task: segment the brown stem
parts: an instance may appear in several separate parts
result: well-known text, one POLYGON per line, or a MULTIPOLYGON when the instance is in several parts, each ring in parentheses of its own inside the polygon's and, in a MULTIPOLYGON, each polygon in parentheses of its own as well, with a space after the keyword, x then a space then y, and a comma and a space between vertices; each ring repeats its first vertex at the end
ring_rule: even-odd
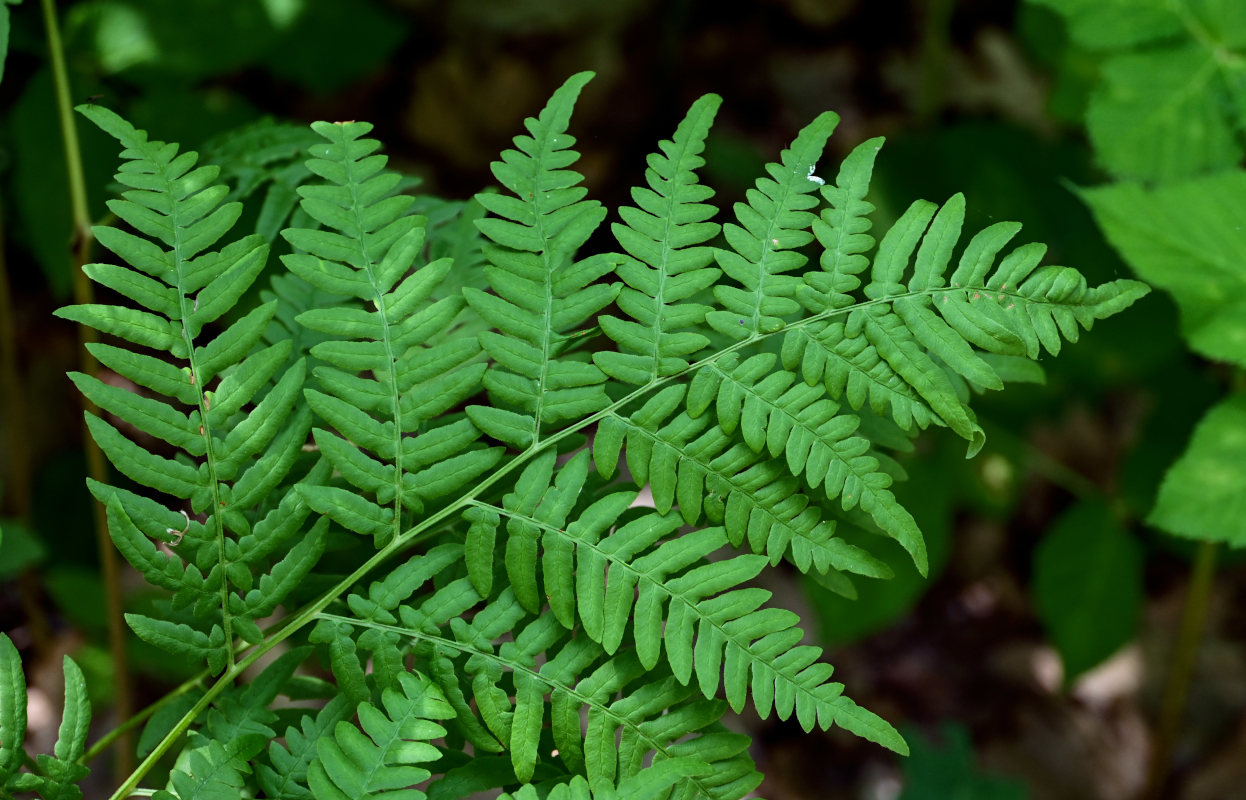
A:
MULTIPOLYGON (((73 222, 73 286, 75 303, 90 304, 93 299, 92 287, 82 267, 89 261, 93 240, 82 162, 61 38, 53 0, 42 0, 42 5, 69 181, 73 222)), ((125 650, 125 631, 118 561, 108 533, 105 512, 100 503, 94 503, 97 541, 103 575, 114 686, 114 711, 121 720, 128 718, 132 712, 131 684, 125 650)), ((89 435, 84 435, 88 474, 96 481, 107 482, 107 467, 102 453, 89 435)), ((134 738, 128 732, 117 741, 115 770, 120 777, 129 774, 133 770, 134 738)), ((84 373, 95 376, 99 367, 86 349, 86 344, 96 339, 95 331, 81 324, 79 328, 81 367, 84 373)), ((88 413, 99 413, 94 404, 86 402, 88 413)))
POLYGON ((1165 790, 1171 766, 1172 753, 1179 733, 1186 706, 1199 648, 1205 626, 1218 547, 1216 542, 1202 541, 1198 547, 1169 672, 1165 683, 1157 726, 1155 748, 1150 761, 1145 799, 1156 800, 1168 796, 1165 790))

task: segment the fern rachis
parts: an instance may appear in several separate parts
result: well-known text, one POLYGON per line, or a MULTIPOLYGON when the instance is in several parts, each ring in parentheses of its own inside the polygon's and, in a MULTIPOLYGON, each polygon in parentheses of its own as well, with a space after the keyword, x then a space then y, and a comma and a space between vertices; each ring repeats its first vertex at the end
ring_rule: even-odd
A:
POLYGON ((250 235, 211 251, 239 218, 215 172, 97 107, 83 112, 126 146, 117 216, 139 233, 101 227, 98 238, 129 266, 92 265, 90 275, 140 306, 77 306, 61 313, 122 340, 93 348, 102 363, 144 388, 137 395, 76 375, 76 383, 108 413, 165 443, 148 449, 102 417, 89 424, 118 470, 153 493, 94 484, 119 549, 169 600, 167 617, 131 616, 136 633, 155 645, 205 661, 215 679, 180 720, 159 731, 152 755, 116 796, 130 792, 162 753, 183 749, 163 797, 337 797, 435 796, 499 787, 528 798, 533 782, 562 796, 743 797, 760 782, 743 738, 718 722, 728 708, 796 718, 804 728, 840 726, 900 752, 906 745, 889 724, 849 700, 791 614, 748 581, 782 559, 850 592, 848 573, 887 578, 885 564, 836 535, 845 519, 900 542, 924 571, 925 547, 915 521, 888 488, 902 470, 883 447, 940 425, 981 446, 969 390, 999 389, 1020 360, 1032 360, 1146 293, 1141 283, 1120 280, 1091 290, 1073 269, 1037 266, 1042 249, 1024 245, 994 263, 1018 227, 1001 223, 974 236, 947 278, 964 219, 964 198, 912 205, 874 249, 865 197, 880 139, 856 147, 831 182, 813 174, 837 119, 826 113, 802 130, 720 228, 696 169, 720 98, 703 97, 648 162, 644 185, 616 215, 585 196, 568 125, 588 73, 572 77, 492 167, 505 191, 477 196, 488 215, 469 225, 436 225, 418 214, 363 123, 317 123, 300 209, 311 227, 290 227, 270 301, 250 309, 239 304, 266 264, 264 239, 250 235), (321 710, 273 713, 276 696, 312 693, 321 710), (621 253, 581 252, 607 218, 621 253), (297 646, 246 684, 241 671, 285 642, 297 646), (300 681, 293 671, 301 662, 324 664, 333 681, 300 681), (450 253, 479 266, 483 279, 460 275, 450 253), (170 554, 153 543, 185 530, 170 554), (635 504, 646 485, 656 508, 635 504))

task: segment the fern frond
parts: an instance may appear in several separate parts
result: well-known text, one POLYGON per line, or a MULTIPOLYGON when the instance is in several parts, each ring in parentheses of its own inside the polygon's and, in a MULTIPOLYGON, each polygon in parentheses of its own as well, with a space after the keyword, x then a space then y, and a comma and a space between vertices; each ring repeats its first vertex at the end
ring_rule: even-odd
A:
POLYGON ((613 234, 630 256, 615 271, 625 283, 617 299, 618 305, 634 322, 603 314, 597 320, 604 333, 618 343, 623 352, 595 352, 593 361, 610 376, 630 383, 645 384, 658 378, 679 373, 689 366, 686 357, 706 347, 710 340, 694 329, 703 323, 709 306, 686 301, 714 284, 721 272, 708 266, 714 261, 714 250, 704 244, 718 235, 721 226, 710 221, 716 209, 707 203, 714 191, 698 182, 694 171, 705 163, 699 155, 722 98, 711 94, 695 102, 670 141, 659 142, 660 154, 651 154, 645 175, 649 188, 633 188, 632 197, 639 207, 623 207, 618 210, 624 222, 612 225, 613 234))
MULTIPOLYGON (((676 741, 700 730, 705 741, 702 759, 722 761, 716 777, 733 776, 724 786, 754 772, 750 763, 744 772, 738 762, 748 741, 742 737, 724 754, 718 734, 702 730, 715 724, 724 707, 717 701, 698 699, 696 690, 671 678, 660 699, 640 708, 626 702, 611 710, 620 690, 639 691, 655 678, 627 647, 613 659, 588 637, 568 638, 568 630, 549 612, 533 620, 508 587, 486 606, 468 578, 441 579, 440 587, 430 593, 427 584, 461 561, 463 549, 447 543, 402 564, 382 580, 374 581, 366 594, 347 597, 353 617, 322 613, 312 640, 341 642, 343 664, 330 654, 336 676, 357 671, 361 678, 364 658, 372 665, 378 687, 404 679, 406 658, 414 651, 416 668, 424 671, 437 683, 455 715, 450 733, 472 743, 478 752, 508 752, 516 781, 532 777, 547 716, 553 745, 572 770, 589 770, 590 776, 624 774, 638 770, 644 754, 654 750, 671 758, 694 746, 676 741), (627 761, 619 762, 615 747, 587 751, 578 710, 585 704, 606 714, 590 727, 598 747, 622 728, 631 731, 627 761), (704 710, 673 717, 682 727, 660 736, 642 726, 668 702, 690 704, 704 710), (589 692, 576 686, 591 671, 602 684, 589 692), (504 642, 513 631, 514 642, 504 642)), ((529 477, 521 494, 540 495, 558 492, 529 477)), ((573 481, 563 480, 564 499, 577 493, 573 481)), ((754 780, 738 794, 710 793, 706 796, 738 797, 756 785, 754 780)), ((557 509, 539 510, 534 511, 548 521, 557 509)))
POLYGON ((445 735, 445 728, 433 721, 453 717, 454 713, 436 686, 427 679, 406 671, 398 676, 397 688, 387 688, 383 693, 381 706, 366 704, 358 708, 361 730, 345 720, 337 722, 332 737, 323 737, 317 741, 317 758, 308 766, 308 785, 317 800, 422 800, 427 796, 423 792, 407 788, 428 779, 431 773, 420 765, 438 760, 441 754, 430 742, 445 735))
POLYGON ((308 309, 297 316, 299 324, 334 338, 311 347, 310 353, 328 364, 314 371, 323 391, 310 389, 305 393, 313 411, 337 430, 317 428, 312 432, 322 453, 358 492, 329 486, 300 486, 303 498, 315 510, 358 534, 372 535, 378 548, 393 540, 408 521, 404 512, 419 513, 425 502, 448 494, 495 465, 502 449, 472 446, 479 434, 468 422, 431 427, 430 422, 478 391, 485 366, 477 361, 478 346, 471 338, 457 338, 426 346, 463 308, 457 294, 426 303, 453 265, 449 259, 440 259, 411 271, 425 245, 425 218, 406 214, 413 198, 393 193, 401 177, 385 169, 386 157, 372 154, 380 144, 363 136, 372 128, 367 123, 314 123, 314 128, 329 144, 314 147, 308 165, 325 183, 300 187, 305 213, 331 230, 291 229, 283 234, 301 252, 282 258, 292 272, 323 291, 349 296, 370 304, 372 311, 353 306, 308 309))
POLYGON ((316 757, 317 742, 321 739, 331 736, 337 723, 346 720, 351 714, 352 706, 345 695, 337 695, 313 716, 309 714, 302 717, 300 727, 287 727, 284 736, 284 742, 272 741, 268 747, 266 763, 262 762, 256 765, 256 777, 259 785, 266 795, 274 800, 312 800, 311 790, 307 785, 307 772, 310 764, 316 757))
POLYGON ((528 783, 513 793, 503 793, 498 800, 540 800, 544 797, 548 800, 615 800, 622 797, 631 800, 665 800, 673 796, 671 790, 685 777, 706 774, 712 770, 709 766, 694 759, 672 758, 660 762, 621 782, 618 787, 602 786, 593 791, 587 780, 580 776, 574 776, 566 783, 558 784, 546 795, 539 794, 535 786, 528 783))
POLYGON ((812 229, 824 249, 820 272, 807 273, 799 298, 818 318, 785 332, 782 353, 785 369, 798 369, 809 384, 823 383, 833 398, 844 398, 854 410, 866 404, 910 432, 935 424, 947 426, 970 442, 970 456, 982 446, 982 434, 965 399, 958 393, 955 380, 962 379, 978 391, 1004 387, 999 369, 1011 357, 1037 358, 1041 349, 1058 354, 1062 340, 1077 341, 1079 329, 1120 311, 1147 291, 1138 281, 1118 280, 1089 290, 1079 272, 1061 267, 1045 267, 1035 272, 1046 248, 1033 244, 1016 248, 993 269, 996 257, 1021 227, 1004 221, 984 229, 970 240, 949 280, 945 277, 963 226, 964 197, 956 194, 941 208, 922 200, 912 204, 885 236, 872 263, 869 283, 857 294, 869 260, 864 254, 872 244, 864 196, 880 140, 860 144, 844 162, 835 186, 826 186, 822 193, 831 205, 812 229))
MULTIPOLYGON (((310 636, 311 642, 328 645, 331 668, 341 687, 354 702, 364 702, 385 687, 394 685, 406 656, 404 643, 375 629, 370 629, 356 639, 353 628, 323 618, 317 623, 310 636), (364 664, 371 661, 371 675, 365 675, 364 664)), ((462 545, 447 543, 432 548, 418 556, 410 558, 370 586, 367 595, 351 594, 346 597, 347 606, 360 619, 385 625, 398 624, 400 612, 408 623, 414 623, 412 599, 427 583, 462 561, 462 545)), ((444 587, 432 597, 444 606, 456 589, 467 589, 467 596, 453 607, 463 610, 470 608, 481 600, 465 579, 444 587)), ((434 628, 448 619, 435 614, 434 628)), ((413 624, 417 629, 423 625, 421 621, 413 624)))
POLYGON ((824 397, 822 387, 811 387, 786 370, 770 371, 777 357, 769 353, 758 354, 740 363, 734 352, 702 367, 694 378, 688 391, 688 414, 700 417, 713 403, 716 421, 729 434, 738 427, 748 446, 756 452, 767 450, 772 458, 784 455, 788 471, 816 489, 821 485, 828 499, 838 499, 846 512, 858 505, 873 518, 882 531, 900 543, 910 554, 919 571, 924 574, 927 568, 925 545, 915 520, 890 492, 891 476, 880 470, 879 461, 866 453, 870 447, 868 439, 853 435, 860 424, 857 416, 839 413, 838 405, 824 397))
MULTIPOLYGON (((821 649, 795 646, 803 637, 794 613, 761 607, 770 593, 760 589, 732 589, 756 577, 767 559, 750 554, 707 563, 708 556, 728 543, 722 527, 672 537, 683 521, 678 514, 645 514, 622 524, 617 520, 635 501, 634 492, 611 493, 591 505, 569 524, 566 519, 588 476, 588 453, 584 450, 567 462, 553 479, 554 455, 533 461, 516 482, 516 492, 491 512, 508 520, 507 570, 515 596, 532 614, 540 610, 539 574, 553 617, 568 629, 578 615, 584 633, 611 655, 617 653, 631 627, 638 661, 647 670, 657 665, 663 648, 672 672, 682 685, 695 678, 705 698, 715 697, 721 681, 732 709, 741 710, 751 689, 756 711, 765 719, 773 709, 782 720, 795 713, 807 731, 816 723, 827 729, 835 722, 842 685, 827 683, 831 666, 817 662, 821 649), (538 546, 542 552, 538 570, 538 546)), ((901 738, 892 730, 880 741, 895 750, 904 747, 901 738)))
POLYGON ((656 509, 663 514, 677 506, 685 522, 696 525, 703 512, 712 524, 723 524, 730 544, 737 547, 746 544, 753 552, 768 556, 773 565, 785 558, 804 573, 813 570, 821 574, 845 571, 878 578, 892 577, 890 568, 875 557, 835 536, 836 521, 825 518, 819 504, 781 462, 767 457, 765 449, 755 450, 726 432, 707 413, 695 418, 686 413, 675 414, 686 394, 686 386, 678 385, 661 390, 631 416, 613 414, 603 419, 593 439, 594 462, 604 478, 614 475, 620 450, 625 451, 627 467, 634 483, 649 483, 656 509))
POLYGON ((516 630, 515 640, 494 648, 493 641, 516 625, 514 597, 507 590, 469 624, 455 623, 453 640, 425 632, 403 631, 423 642, 416 654, 437 667, 432 674, 447 696, 472 697, 475 708, 452 700, 463 728, 482 724, 509 752, 515 776, 521 783, 530 779, 538 759, 537 747, 548 715, 550 743, 568 768, 586 773, 591 784, 604 786, 640 772, 647 755, 653 752, 655 764, 669 758, 692 758, 715 763, 713 774, 688 779, 695 792, 710 798, 740 798, 761 780, 746 752, 748 738, 723 732, 716 724, 725 708, 721 701, 707 700, 669 676, 664 679, 645 669, 630 650, 608 659, 598 645, 583 637, 563 642, 564 628, 548 613, 516 630), (587 728, 581 725, 580 708, 588 706, 587 728), (537 656, 545 652, 547 659, 538 666, 537 656))
POLYGON ((204 746, 193 750, 188 753, 184 769, 175 769, 171 772, 169 785, 173 791, 158 792, 153 796, 164 800, 175 800, 179 798, 194 798, 198 800, 237 800, 246 784, 239 760, 230 754, 221 742, 213 739, 204 746))
POLYGON ((576 140, 565 132, 576 99, 592 73, 573 75, 553 96, 539 116, 524 123, 531 136, 520 136, 492 167, 495 176, 514 196, 484 193, 475 199, 495 216, 476 222, 482 233, 492 242, 483 248, 490 265, 484 269, 493 293, 465 287, 463 295, 480 317, 497 330, 481 332, 479 342, 494 362, 484 378, 493 406, 468 406, 468 417, 488 435, 523 450, 541 439, 543 426, 590 415, 609 404, 603 385, 607 376, 594 364, 572 358, 568 351, 585 320, 612 301, 619 287, 593 282, 612 270, 616 259, 602 254, 575 261, 575 253, 603 221, 607 211, 596 201, 586 200, 581 175, 569 169, 579 156, 572 148, 576 140))
POLYGON ((275 307, 269 303, 226 325, 208 342, 202 334, 236 305, 264 267, 268 246, 257 236, 248 236, 212 251, 239 218, 240 204, 222 202, 229 189, 216 183, 217 167, 196 165, 197 155, 153 140, 108 110, 88 105, 79 110, 126 147, 117 179, 130 189, 108 207, 139 234, 105 226, 94 229, 97 239, 129 265, 87 264, 86 274, 141 306, 75 305, 56 312, 135 345, 163 352, 174 361, 106 343, 88 346, 102 363, 155 395, 135 394, 82 374, 70 375, 83 393, 108 414, 166 442, 176 453, 170 460, 131 440, 106 419, 88 414, 88 428, 118 470, 140 484, 188 502, 189 512, 103 484, 91 483, 92 492, 109 507, 110 529, 120 549, 151 582, 173 591, 176 604, 194 607, 196 626, 131 614, 131 624, 144 639, 205 660, 218 671, 231 661, 235 634, 255 643, 261 638, 254 620, 270 611, 314 564, 322 548, 323 527, 306 538, 295 559, 280 559, 263 602, 246 601, 246 593, 274 567, 265 558, 300 531, 309 511, 301 503, 285 504, 280 524, 272 517, 271 494, 294 469, 311 417, 294 409, 303 388, 303 361, 288 362, 289 342, 256 348, 275 307), (236 537, 251 536, 254 527, 277 530, 277 541, 241 555, 236 537), (170 559, 156 552, 152 539, 174 542, 179 557, 170 559))
POLYGON ((81 800, 82 792, 76 785, 89 774, 89 769, 78 762, 83 755, 91 717, 91 709, 84 677, 78 665, 68 655, 63 658, 65 689, 64 711, 52 754, 38 754, 32 761, 32 772, 19 771, 26 761, 24 743, 27 726, 27 706, 26 683, 17 649, 7 635, 0 633, 0 794, 35 792, 51 800, 81 800))
POLYGON ((808 259, 796 250, 813 241, 808 230, 816 216, 809 211, 820 203, 816 194, 822 179, 814 174, 827 140, 838 123, 838 115, 826 111, 802 129, 789 149, 782 151, 779 164, 766 164, 767 178, 759 178, 746 195, 747 203, 736 203, 734 209, 738 224, 725 224, 723 231, 730 249, 717 249, 716 257, 726 276, 739 283, 739 287, 721 284, 714 287, 714 296, 723 309, 709 312, 705 321, 717 331, 738 341, 780 330, 800 308, 795 298, 802 281, 797 275, 786 274, 803 268, 808 259))

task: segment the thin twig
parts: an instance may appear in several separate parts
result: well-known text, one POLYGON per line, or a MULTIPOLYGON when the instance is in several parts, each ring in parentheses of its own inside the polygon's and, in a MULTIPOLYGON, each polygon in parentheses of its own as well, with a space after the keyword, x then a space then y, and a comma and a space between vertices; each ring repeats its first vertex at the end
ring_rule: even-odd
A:
MULTIPOLYGON (((93 241, 81 155, 74 116, 62 42, 53 0, 41 0, 50 58, 55 83, 57 107, 64 146, 73 219, 72 266, 74 301, 79 305, 93 302, 91 283, 82 268, 89 260, 93 241)), ((131 684, 125 650, 125 631, 118 561, 108 533, 105 513, 101 504, 95 503, 95 526, 103 576, 114 686, 114 712, 123 721, 132 713, 131 684)), ((107 467, 102 453, 88 433, 83 439, 89 475, 96 481, 107 482, 107 467)), ((117 740, 116 773, 125 776, 133 770, 134 742, 130 729, 117 740)), ((94 376, 98 371, 98 365, 85 346, 96 339, 95 333, 85 325, 79 325, 80 352, 82 372, 94 376)), ((95 413, 99 410, 86 400, 87 411, 95 413)))

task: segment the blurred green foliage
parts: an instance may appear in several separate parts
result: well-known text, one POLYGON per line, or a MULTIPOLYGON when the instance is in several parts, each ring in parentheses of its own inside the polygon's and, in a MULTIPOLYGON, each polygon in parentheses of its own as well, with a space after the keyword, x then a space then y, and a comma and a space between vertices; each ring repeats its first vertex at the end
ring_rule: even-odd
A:
POLYGON ((1088 501, 1076 505, 1059 518, 1039 544, 1035 556, 1033 593, 1037 613, 1063 660, 1065 684, 1070 684, 1080 674, 1104 660, 1133 638, 1138 626, 1142 601, 1142 549, 1138 541, 1123 528, 1120 521, 1103 502, 1088 501))
POLYGON ((915 730, 905 730, 905 737, 911 744, 912 754, 903 767, 907 785, 898 800, 1024 800, 1028 795, 1025 786, 1015 781, 981 772, 975 765, 974 752, 967 732, 962 725, 946 724, 940 730, 941 744, 927 739, 915 730))

